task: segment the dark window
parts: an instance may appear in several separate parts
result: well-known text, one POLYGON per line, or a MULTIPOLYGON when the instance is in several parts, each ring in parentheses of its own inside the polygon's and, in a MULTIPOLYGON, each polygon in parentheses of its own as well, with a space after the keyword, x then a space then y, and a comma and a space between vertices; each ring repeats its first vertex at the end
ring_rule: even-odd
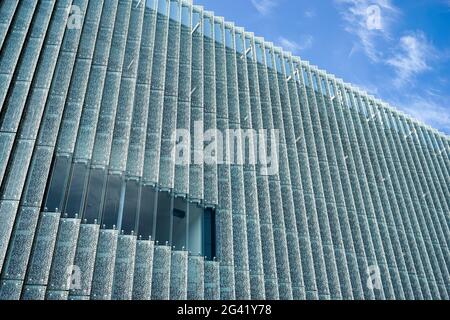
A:
POLYGON ((188 245, 188 249, 192 254, 196 255, 198 254, 203 255, 202 248, 202 226, 203 208, 195 204, 190 203, 189 206, 189 232, 188 245))
POLYGON ((83 218, 87 220, 88 223, 94 223, 94 219, 98 221, 100 216, 102 205, 102 199, 105 185, 106 177, 106 173, 105 169, 92 169, 90 173, 88 191, 86 201, 85 210, 83 218))
POLYGON ((68 180, 70 172, 71 163, 71 159, 68 157, 57 157, 55 160, 52 173, 51 181, 49 186, 45 205, 46 211, 53 212, 61 212, 65 195, 68 180))
POLYGON ((166 242, 170 242, 171 220, 172 196, 167 192, 160 192, 158 196, 158 205, 156 219, 156 229, 155 240, 164 245, 166 242))
POLYGON ((139 205, 140 187, 140 183, 137 181, 130 180, 126 182, 126 188, 122 219, 121 225, 121 229, 127 234, 135 233, 137 229, 137 218, 139 205))
POLYGON ((138 235, 142 236, 145 240, 151 236, 154 237, 154 228, 155 212, 155 208, 157 192, 153 187, 149 186, 143 186, 141 193, 141 200, 140 207, 139 222, 138 235))
POLYGON ((204 256, 208 258, 206 259, 212 260, 216 255, 215 238, 216 240, 216 223, 215 210, 210 208, 206 208, 204 212, 203 235, 204 256))
POLYGON ((173 219, 172 245, 178 250, 182 249, 183 247, 186 248, 187 244, 187 200, 180 198, 174 198, 173 219))
POLYGON ((73 167, 70 184, 69 186, 67 199, 64 211, 69 217, 73 217, 77 214, 82 215, 82 211, 84 203, 84 198, 87 180, 88 174, 88 169, 86 164, 82 163, 74 163, 73 167))
POLYGON ((111 229, 118 224, 118 218, 120 209, 123 180, 122 175, 109 175, 107 185, 105 200, 105 204, 103 209, 102 224, 106 226, 106 228, 111 229))

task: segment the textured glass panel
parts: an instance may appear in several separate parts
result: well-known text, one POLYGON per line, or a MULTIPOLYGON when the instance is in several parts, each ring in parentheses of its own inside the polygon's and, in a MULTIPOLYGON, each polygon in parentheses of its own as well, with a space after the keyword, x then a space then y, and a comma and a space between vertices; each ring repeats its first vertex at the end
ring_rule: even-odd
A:
POLYGON ((126 182, 126 188, 124 204, 123 211, 123 216, 121 225, 121 229, 127 234, 135 233, 137 229, 137 219, 139 204, 140 189, 140 185, 138 181, 131 180, 126 182))
POLYGON ((188 251, 195 255, 199 254, 202 255, 202 223, 203 209, 197 205, 190 203, 189 206, 189 216, 188 247, 188 251))
POLYGON ((105 186, 106 177, 106 173, 105 169, 92 169, 90 174, 88 191, 86 201, 85 209, 83 217, 89 223, 94 223, 94 220, 99 220, 103 195, 103 191, 105 186))
POLYGON ((171 216, 172 198, 169 193, 165 192, 160 192, 158 196, 158 205, 156 217, 156 230, 155 239, 162 244, 170 241, 171 221, 171 216))
POLYGON ((143 186, 142 189, 141 194, 140 213, 139 218, 138 235, 143 237, 145 239, 149 238, 150 236, 154 236, 154 222, 155 208, 156 196, 157 194, 155 190, 152 186, 143 186))
POLYGON ((46 200, 45 205, 46 211, 55 212, 60 212, 63 204, 65 193, 70 172, 71 163, 71 159, 68 157, 57 157, 54 164, 51 181, 49 186, 46 200))
POLYGON ((183 249, 181 248, 186 248, 187 244, 187 201, 182 198, 174 198, 173 219, 172 245, 178 250, 183 249))
POLYGON ((77 214, 81 216, 83 206, 85 189, 86 189, 86 184, 88 173, 87 165, 82 163, 75 163, 73 166, 72 174, 67 197, 65 208, 63 212, 68 214, 69 217, 73 217, 77 214))
POLYGON ((111 229, 118 224, 118 218, 120 210, 121 197, 122 191, 123 179, 121 175, 109 175, 108 177, 106 193, 105 198, 105 204, 103 210, 102 222, 101 224, 106 226, 106 228, 111 229))

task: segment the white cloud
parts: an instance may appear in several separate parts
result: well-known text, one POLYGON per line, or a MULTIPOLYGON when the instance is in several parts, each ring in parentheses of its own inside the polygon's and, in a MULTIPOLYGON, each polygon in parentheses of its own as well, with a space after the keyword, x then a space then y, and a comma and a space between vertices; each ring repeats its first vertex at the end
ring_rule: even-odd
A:
POLYGON ((345 28, 347 32, 356 35, 358 39, 351 51, 350 55, 356 51, 361 49, 373 62, 379 62, 382 58, 382 54, 376 49, 376 42, 378 38, 386 39, 390 39, 390 26, 400 12, 391 2, 391 0, 334 0, 338 5, 339 10, 346 24, 345 28))
POLYGON ((260 14, 265 15, 269 14, 278 4, 276 0, 251 0, 251 2, 256 9, 260 14))
POLYGON ((316 14, 315 10, 312 9, 310 10, 305 11, 304 16, 307 18, 311 18, 309 19, 316 17, 317 14, 316 14))
POLYGON ((312 47, 314 39, 313 36, 309 35, 303 35, 299 37, 300 41, 295 41, 288 39, 284 37, 279 37, 278 40, 279 45, 284 49, 291 52, 295 54, 299 54, 301 51, 306 50, 312 47))
POLYGON ((387 64, 393 67, 397 75, 397 79, 395 80, 395 84, 400 85, 410 82, 414 79, 415 76, 431 69, 430 62, 437 58, 437 51, 428 41, 424 33, 422 32, 416 32, 416 33, 404 36, 400 40, 399 45, 394 56, 386 61, 387 64))
POLYGON ((421 96, 414 94, 406 97, 403 102, 397 104, 400 109, 414 118, 427 124, 447 134, 450 134, 450 110, 444 106, 448 106, 450 102, 450 98, 434 97, 429 95, 421 96))

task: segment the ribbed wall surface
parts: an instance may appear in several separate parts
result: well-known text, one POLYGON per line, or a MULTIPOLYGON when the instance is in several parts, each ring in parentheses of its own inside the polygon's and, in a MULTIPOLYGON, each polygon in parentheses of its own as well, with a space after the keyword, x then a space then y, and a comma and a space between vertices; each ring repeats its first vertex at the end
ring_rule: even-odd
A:
MULTIPOLYGON (((115 299, 240 299, 450 299, 450 139, 363 92, 209 12, 181 0, 7 0, 0 3, 0 299, 62 300, 115 299), (63 193, 58 206, 47 208, 45 199, 56 158, 80 167, 102 170, 130 184, 136 182, 168 191, 193 203, 216 209, 216 258, 211 261, 183 249, 145 239, 121 225, 100 225, 109 211, 96 219, 87 214, 88 206, 80 205, 75 213, 65 212, 63 193), (266 141, 268 150, 275 148, 279 169, 271 173, 263 164, 192 161, 203 157, 203 145, 191 141, 190 163, 176 163, 174 130, 187 129, 194 138, 199 120, 205 133, 211 129, 277 130, 279 140, 276 146, 266 141), (379 271, 380 287, 369 286, 374 271, 379 271)), ((250 151, 244 130, 236 134, 245 157, 250 151)), ((226 138, 223 155, 234 155, 234 141, 226 138)), ((124 209, 120 217, 131 214, 124 209)))

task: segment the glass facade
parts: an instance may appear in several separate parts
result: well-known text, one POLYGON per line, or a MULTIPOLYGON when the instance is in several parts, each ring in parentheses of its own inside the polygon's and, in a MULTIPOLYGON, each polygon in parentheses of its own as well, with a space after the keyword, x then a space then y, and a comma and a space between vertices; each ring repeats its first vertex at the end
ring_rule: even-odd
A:
POLYGON ((200 7, 183 0, 76 0, 26 1, 11 0, 0 2, 0 299, 231 299, 448 299, 450 284, 449 225, 450 203, 450 138, 398 111, 379 100, 200 7), (250 159, 250 150, 234 141, 249 141, 248 132, 278 131, 277 143, 269 141, 255 152, 275 150, 276 172, 269 172, 266 163, 210 162, 202 160, 220 132, 245 130, 212 152, 213 157, 235 155, 241 151, 250 159), (66 270, 75 264, 82 272, 80 289, 72 288, 66 270), (191 139, 178 138, 175 129, 187 130, 191 139), (214 137, 197 144, 195 135, 214 137), (179 142, 184 142, 188 149, 178 152, 179 142), (187 156, 183 163, 175 161, 179 155, 187 156))

